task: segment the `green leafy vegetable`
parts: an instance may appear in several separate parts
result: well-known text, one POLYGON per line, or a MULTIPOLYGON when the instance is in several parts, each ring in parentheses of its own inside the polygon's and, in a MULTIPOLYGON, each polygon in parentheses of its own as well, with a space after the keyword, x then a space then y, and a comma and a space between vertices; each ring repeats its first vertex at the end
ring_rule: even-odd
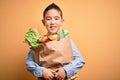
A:
POLYGON ((61 31, 60 29, 59 35, 60 33, 60 38, 64 38, 68 36, 69 34, 70 33, 66 30, 62 29, 61 31))
POLYGON ((35 48, 39 47, 41 43, 37 41, 39 40, 38 39, 42 36, 40 34, 32 30, 28 31, 25 35, 25 42, 27 42, 31 47, 35 48))
MULTIPOLYGON (((41 35, 33 30, 28 31, 25 35, 25 42, 32 47, 35 48, 39 47, 41 44, 42 43, 37 40, 42 37, 41 35)), ((60 33, 60 38, 64 38, 68 36, 69 34, 70 33, 66 30, 62 30, 64 29, 60 30, 59 35, 60 33)))

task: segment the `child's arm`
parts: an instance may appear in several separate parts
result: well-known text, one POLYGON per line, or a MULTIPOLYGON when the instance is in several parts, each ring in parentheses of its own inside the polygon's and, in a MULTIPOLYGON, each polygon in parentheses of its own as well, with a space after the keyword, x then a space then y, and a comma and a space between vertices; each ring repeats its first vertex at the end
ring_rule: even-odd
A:
POLYGON ((27 57, 26 64, 27 68, 34 76, 39 77, 44 77, 46 79, 50 79, 50 80, 54 77, 55 71, 54 71, 50 69, 48 69, 38 65, 39 64, 35 63, 34 57, 32 52, 31 50, 28 54, 28 59, 27 57))
POLYGON ((75 45, 71 39, 71 42, 73 53, 74 60, 70 63, 66 65, 63 67, 65 70, 67 74, 67 78, 69 78, 75 74, 82 68, 85 63, 85 62, 82 57, 80 53, 75 45))
POLYGON ((43 72, 45 68, 40 66, 36 63, 34 61, 34 57, 32 52, 31 50, 28 54, 28 56, 26 62, 27 69, 34 75, 37 77, 42 77, 43 72))

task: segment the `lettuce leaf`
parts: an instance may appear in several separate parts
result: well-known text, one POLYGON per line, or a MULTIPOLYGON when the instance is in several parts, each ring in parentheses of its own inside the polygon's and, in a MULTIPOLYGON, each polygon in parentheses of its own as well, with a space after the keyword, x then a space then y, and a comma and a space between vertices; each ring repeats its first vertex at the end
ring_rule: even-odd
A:
POLYGON ((62 29, 61 31, 60 29, 59 35, 60 33, 60 38, 64 38, 68 36, 69 35, 69 31, 62 29))
POLYGON ((41 43, 37 41, 39 40, 38 39, 42 36, 40 34, 32 30, 28 31, 25 35, 25 42, 29 44, 27 45, 29 45, 34 48, 35 48, 39 47, 41 43))

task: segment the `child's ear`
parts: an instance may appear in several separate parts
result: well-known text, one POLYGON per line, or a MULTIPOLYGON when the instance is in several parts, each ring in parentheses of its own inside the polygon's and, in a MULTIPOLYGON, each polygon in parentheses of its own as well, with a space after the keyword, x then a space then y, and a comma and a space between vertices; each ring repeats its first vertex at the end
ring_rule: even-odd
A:
POLYGON ((64 23, 64 19, 63 18, 61 22, 62 24, 61 25, 65 24, 64 23))
POLYGON ((43 19, 41 20, 44 26, 45 26, 45 20, 43 19))

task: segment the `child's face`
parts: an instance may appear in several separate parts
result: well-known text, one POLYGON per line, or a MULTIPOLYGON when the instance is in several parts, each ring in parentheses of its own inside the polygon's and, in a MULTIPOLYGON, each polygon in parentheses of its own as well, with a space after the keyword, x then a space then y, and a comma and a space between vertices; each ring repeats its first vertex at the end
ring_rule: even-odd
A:
POLYGON ((45 15, 45 17, 42 21, 48 32, 48 33, 53 34, 58 32, 60 28, 60 27, 63 23, 65 21, 61 18, 60 13, 60 12, 54 9, 50 9, 52 10, 48 10, 45 15))

